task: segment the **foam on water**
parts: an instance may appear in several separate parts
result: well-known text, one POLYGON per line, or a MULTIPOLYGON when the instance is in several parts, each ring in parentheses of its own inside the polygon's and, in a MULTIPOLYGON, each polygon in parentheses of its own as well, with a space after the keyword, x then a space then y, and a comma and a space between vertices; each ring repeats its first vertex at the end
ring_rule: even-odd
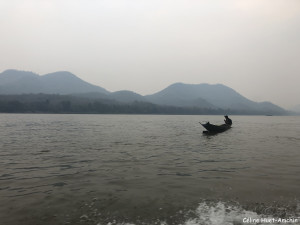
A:
POLYGON ((257 213, 245 210, 239 207, 235 206, 227 206, 225 203, 221 202, 216 203, 218 204, 212 205, 208 205, 206 202, 199 204, 198 208, 196 209, 196 213, 197 217, 189 220, 185 222, 185 225, 231 225, 242 224, 243 219, 246 218, 258 219, 260 217, 257 213))
POLYGON ((196 218, 190 219, 185 222, 184 225, 229 225, 252 224, 267 224, 271 225, 276 224, 300 224, 300 216, 293 216, 289 217, 288 215, 282 218, 272 215, 257 214, 257 213, 252 211, 246 210, 239 206, 235 206, 229 205, 223 202, 218 202, 214 204, 209 204, 205 202, 199 204, 199 205, 195 212, 196 214, 196 218))
MULTIPOLYGON (((246 210, 239 206, 234 206, 223 202, 211 203, 203 202, 194 210, 186 213, 193 216, 182 223, 176 223, 176 220, 170 224, 189 225, 237 225, 256 224, 262 225, 289 224, 300 225, 300 219, 299 215, 290 216, 286 216, 282 218, 276 216, 260 214, 249 210, 246 210)), ((121 223, 114 221, 104 224, 109 225, 138 225, 134 223, 121 223)), ((171 225, 164 221, 158 221, 153 224, 162 225, 171 225)), ((149 224, 146 222, 142 222, 142 224, 149 224)), ((98 223, 97 225, 102 225, 102 223, 98 223)))

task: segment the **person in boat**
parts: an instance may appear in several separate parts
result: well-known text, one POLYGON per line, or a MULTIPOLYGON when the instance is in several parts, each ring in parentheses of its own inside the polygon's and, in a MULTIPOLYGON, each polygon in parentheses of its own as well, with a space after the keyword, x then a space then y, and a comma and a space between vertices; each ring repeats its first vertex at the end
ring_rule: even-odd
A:
POLYGON ((224 119, 225 124, 230 125, 231 127, 232 123, 232 121, 227 115, 223 116, 225 117, 225 121, 224 119))

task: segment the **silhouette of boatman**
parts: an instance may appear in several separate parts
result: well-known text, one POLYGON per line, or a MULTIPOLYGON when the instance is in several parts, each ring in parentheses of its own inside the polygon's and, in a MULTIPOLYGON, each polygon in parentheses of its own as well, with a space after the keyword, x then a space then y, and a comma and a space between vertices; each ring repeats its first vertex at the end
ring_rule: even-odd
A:
POLYGON ((225 124, 230 125, 232 125, 232 121, 227 115, 223 116, 225 117, 225 121, 224 119, 225 124))

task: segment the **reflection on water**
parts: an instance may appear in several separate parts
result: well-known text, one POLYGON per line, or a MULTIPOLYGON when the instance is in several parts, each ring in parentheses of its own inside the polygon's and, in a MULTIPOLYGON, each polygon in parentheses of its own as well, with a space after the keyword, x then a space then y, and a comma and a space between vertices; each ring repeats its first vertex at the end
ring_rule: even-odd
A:
POLYGON ((232 129, 217 135, 203 135, 199 121, 209 120, 213 123, 220 123, 224 119, 220 116, 167 116, 125 115, 26 115, 1 114, 0 119, 0 197, 2 204, 0 208, 0 219, 16 224, 63 224, 69 222, 73 224, 93 224, 116 221, 140 223, 144 221, 168 221, 168 224, 225 224, 225 222, 207 223, 215 217, 218 222, 218 213, 224 214, 230 224, 237 224, 243 214, 254 213, 257 217, 266 216, 283 216, 276 212, 266 212, 271 207, 285 210, 285 216, 299 216, 299 201, 300 117, 284 117, 232 116, 234 124, 232 129), (228 206, 233 208, 228 213, 228 206))

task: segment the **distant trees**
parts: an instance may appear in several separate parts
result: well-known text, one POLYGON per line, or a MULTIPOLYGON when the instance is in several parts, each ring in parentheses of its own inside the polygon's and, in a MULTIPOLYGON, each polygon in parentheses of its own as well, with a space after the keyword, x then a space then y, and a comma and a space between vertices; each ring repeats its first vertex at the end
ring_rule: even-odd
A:
POLYGON ((0 112, 6 112, 11 113, 24 112, 24 104, 17 100, 11 100, 13 101, 4 102, 0 101, 0 112))
POLYGON ((114 101, 108 101, 104 99, 92 99, 67 95, 30 94, 26 94, 24 95, 0 95, 0 112, 3 113, 76 113, 89 114, 87 113, 96 114, 172 114, 193 115, 210 114, 214 115, 231 114, 262 114, 255 111, 242 111, 204 108, 196 107, 181 107, 157 105, 152 103, 135 101, 131 103, 121 103, 114 101))

